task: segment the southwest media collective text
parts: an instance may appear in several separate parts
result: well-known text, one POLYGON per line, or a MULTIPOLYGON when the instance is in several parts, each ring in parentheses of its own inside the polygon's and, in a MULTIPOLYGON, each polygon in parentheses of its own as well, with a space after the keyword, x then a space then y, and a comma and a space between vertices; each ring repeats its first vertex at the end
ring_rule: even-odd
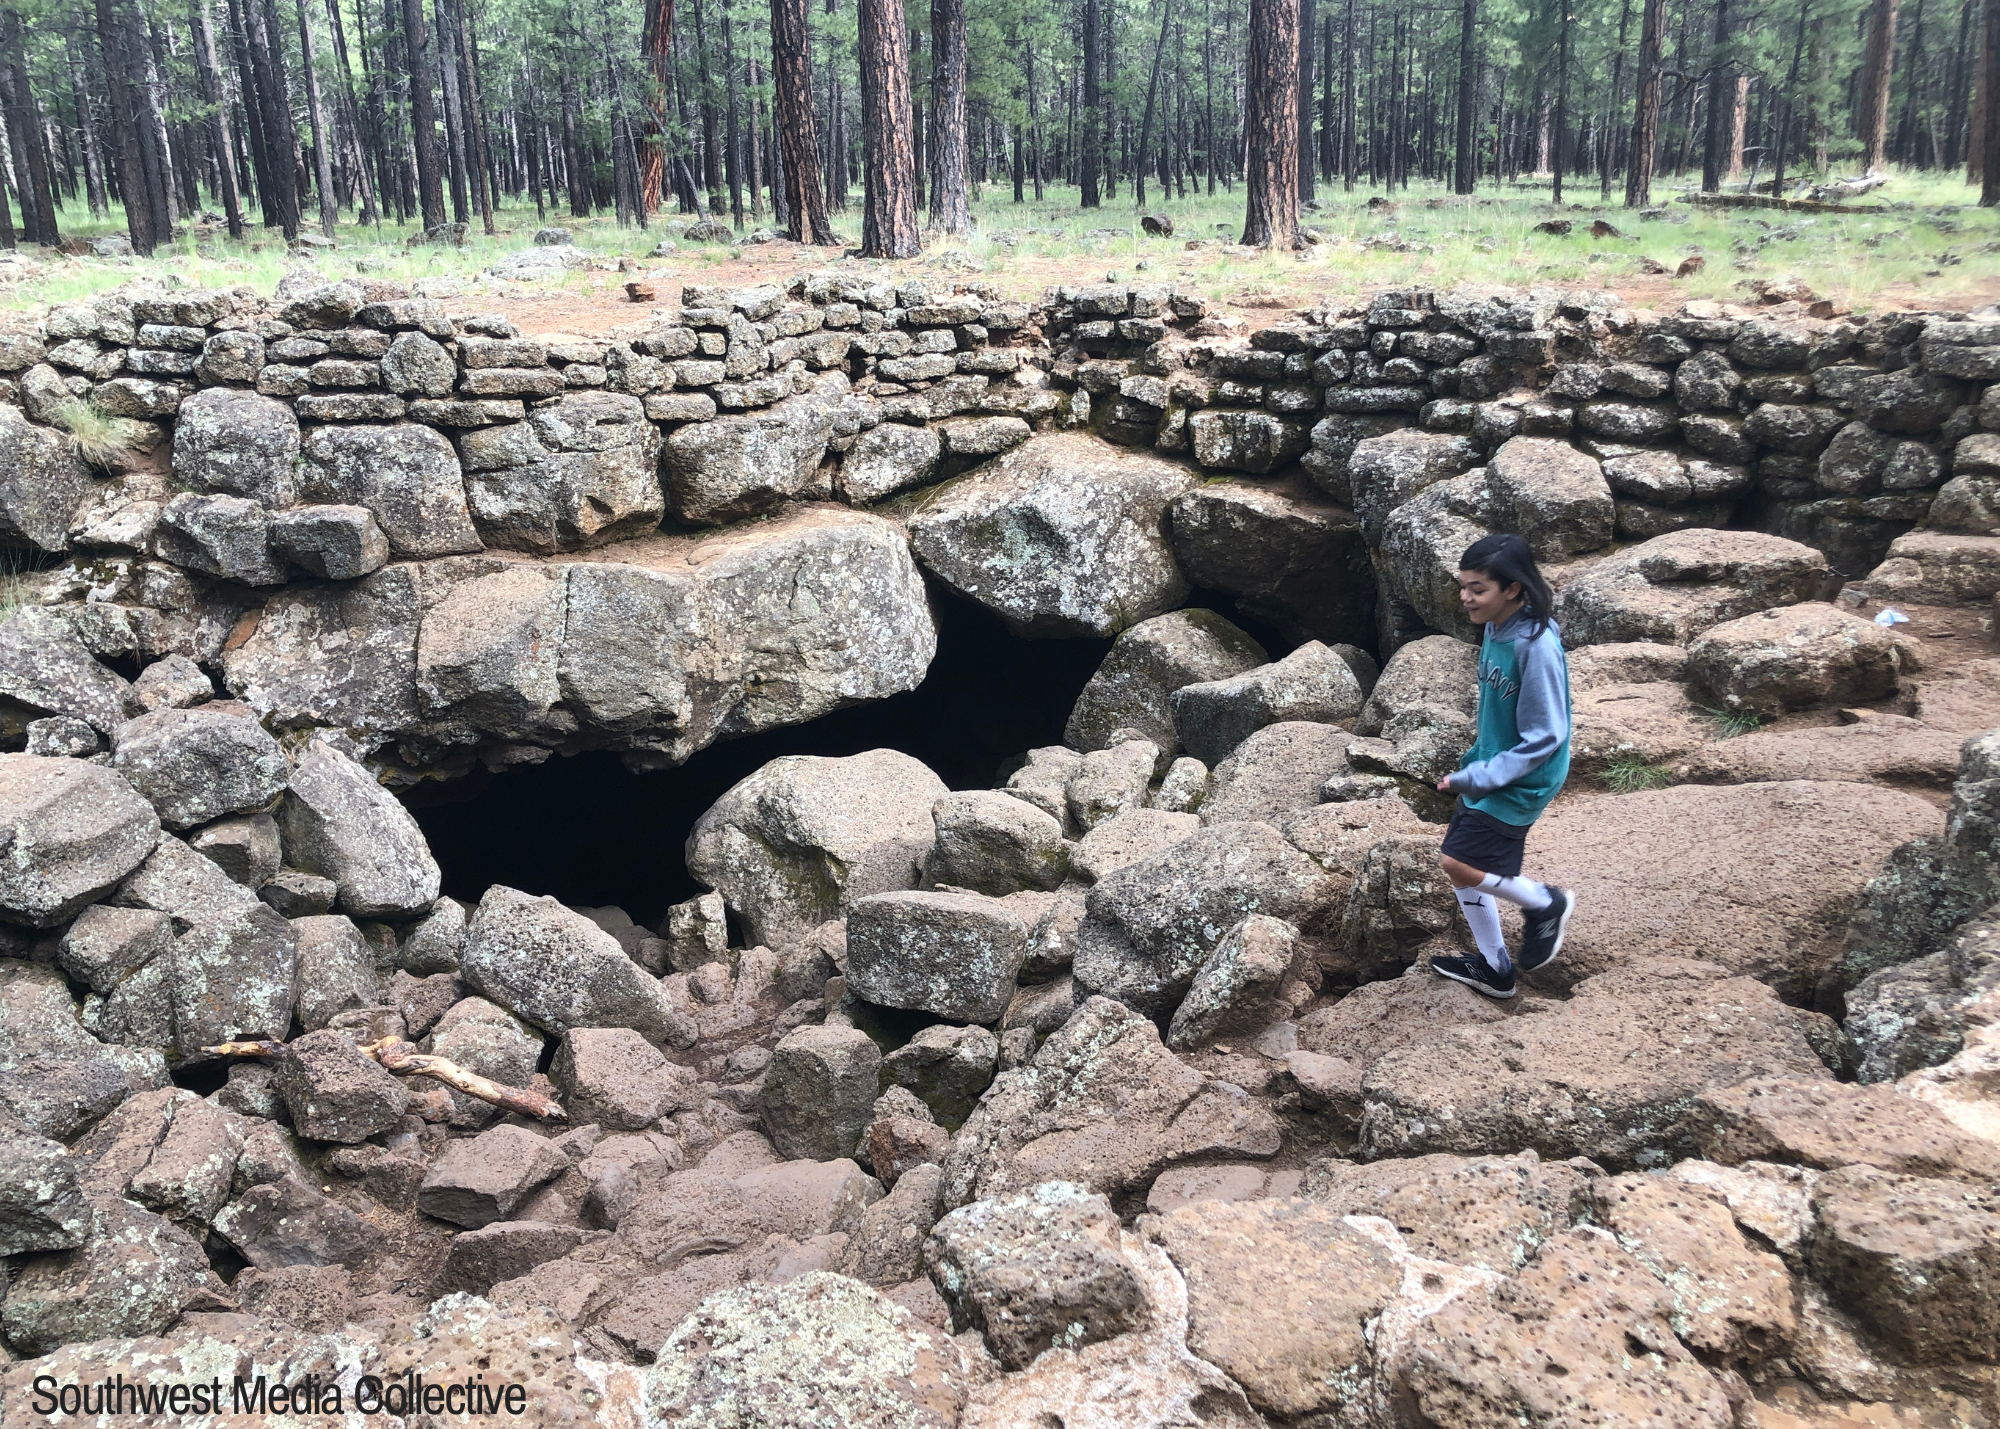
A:
POLYGON ((395 1415, 418 1413, 508 1417, 524 1414, 528 1403, 525 1385, 488 1382, 481 1376, 439 1383, 414 1374, 388 1380, 365 1374, 354 1384, 351 1402, 337 1381, 310 1375, 289 1386, 269 1383, 263 1375, 249 1381, 156 1382, 129 1380, 120 1374, 90 1383, 60 1383, 53 1375, 38 1376, 31 1385, 32 1409, 39 1414, 91 1414, 200 1415, 223 1413, 340 1415, 350 1408, 365 1414, 383 1412, 395 1415))

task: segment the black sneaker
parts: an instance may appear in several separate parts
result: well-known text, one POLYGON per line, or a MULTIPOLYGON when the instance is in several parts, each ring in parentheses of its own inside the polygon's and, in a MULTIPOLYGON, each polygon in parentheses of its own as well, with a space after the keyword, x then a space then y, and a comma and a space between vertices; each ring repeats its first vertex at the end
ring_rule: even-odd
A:
POLYGON ((1534 972, 1554 961, 1561 949, 1567 926, 1575 907, 1575 897, 1568 889, 1550 886, 1551 903, 1544 909, 1524 912, 1525 931, 1517 964, 1520 972, 1534 972))
POLYGON ((1495 972, 1482 957, 1445 956, 1432 958, 1430 965, 1434 973, 1469 986, 1484 995, 1496 999, 1509 999, 1516 995, 1515 971, 1495 972))

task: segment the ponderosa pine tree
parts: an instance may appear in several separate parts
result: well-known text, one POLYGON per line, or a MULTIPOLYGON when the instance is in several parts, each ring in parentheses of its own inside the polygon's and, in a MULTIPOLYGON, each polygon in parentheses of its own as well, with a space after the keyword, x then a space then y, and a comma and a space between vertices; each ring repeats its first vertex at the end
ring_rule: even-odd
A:
POLYGON ((829 247, 837 242, 830 225, 820 167, 819 140, 811 86, 807 0, 771 0, 772 71, 777 129, 787 204, 787 232, 794 241, 829 247))
POLYGON ((971 229, 967 96, 968 68, 966 0, 931 0, 933 125, 931 144, 933 158, 930 212, 932 225, 948 234, 963 234, 971 229))
POLYGON ((911 258, 921 252, 914 182, 915 154, 906 26, 900 0, 859 0, 857 38, 863 131, 864 215, 861 257, 911 258))
POLYGON ((1298 90, 1299 0, 1250 0, 1248 50, 1245 69, 1246 219, 1242 242, 1249 246, 1291 248, 1297 242, 1299 217, 1298 164, 1298 90))

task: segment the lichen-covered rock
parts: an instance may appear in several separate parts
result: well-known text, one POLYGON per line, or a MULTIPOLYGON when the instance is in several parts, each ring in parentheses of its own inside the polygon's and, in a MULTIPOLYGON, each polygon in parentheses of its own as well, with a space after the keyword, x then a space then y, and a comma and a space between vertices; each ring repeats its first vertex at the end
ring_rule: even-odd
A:
POLYGON ((156 808, 165 827, 180 831, 230 814, 263 807, 286 788, 289 771, 282 750, 251 713, 241 706, 209 704, 191 709, 162 709, 137 717, 118 730, 112 766, 156 808))
POLYGON ((1127 453, 1078 435, 1039 436, 954 484, 910 521, 911 540, 918 559, 946 585, 998 614, 1017 630, 1039 636, 1107 638, 1180 603, 1189 588, 1166 540, 1166 510, 1172 501, 1199 483, 1186 469, 1153 457, 1127 453))
POLYGON ((1315 806, 1328 782, 1349 773, 1352 736, 1336 725, 1293 718, 1255 730, 1215 767, 1199 815, 1205 826, 1247 821, 1269 823, 1287 812, 1315 806))
POLYGON ((1082 989, 1112 997, 1148 1013, 1163 1015, 1179 1004, 1217 943, 1249 914, 1261 913, 1309 930, 1325 920, 1339 891, 1320 867, 1265 823, 1214 824, 1154 856, 1116 871, 1092 888, 1077 943, 1075 974, 1082 989))
POLYGON ((56 612, 30 605, 15 611, 0 627, 0 695, 32 709, 82 720, 101 735, 113 736, 129 716, 139 713, 140 699, 134 686, 92 657, 71 623, 56 612))
POLYGON ((288 1034, 296 995, 298 943, 288 923, 264 904, 254 902, 221 911, 195 924, 176 941, 167 959, 154 961, 171 975, 164 992, 171 1017, 172 1041, 166 1045, 153 1042, 176 1063, 205 1061, 201 1048, 229 1041, 265 1038, 281 1040, 288 1034))
POLYGON ((1447 635, 1434 635, 1402 645, 1391 655, 1355 722, 1355 732, 1365 736, 1379 735, 1388 721, 1404 712, 1428 705, 1454 711, 1469 717, 1474 713, 1474 695, 1477 689, 1478 650, 1466 641, 1447 635))
POLYGON ((301 442, 301 494, 310 502, 367 507, 374 514, 396 557, 434 557, 481 550, 481 541, 468 510, 459 457, 445 437, 426 426, 412 425, 327 424, 312 429, 301 442))
POLYGON ((289 405, 251 391, 229 388, 210 388, 184 399, 174 421, 172 465, 175 482, 189 492, 247 497, 273 511, 294 505, 298 498, 298 461, 301 445, 299 424, 289 405))
POLYGON ((450 1141, 426 1176, 418 1193, 418 1208, 426 1214, 472 1230, 505 1219, 537 1187, 561 1173, 569 1165, 566 1156, 548 1140, 520 1127, 508 1125, 493 1128, 473 1138, 450 1141))
POLYGON ((331 878, 339 885, 341 910, 359 918, 410 917, 426 912, 437 896, 441 874, 418 825, 405 808, 365 768, 325 743, 318 743, 296 764, 280 816, 288 860, 295 867, 331 878))
POLYGON ((687 1013, 673 1003, 662 984, 629 959, 614 938, 552 898, 538 898, 495 884, 483 897, 471 923, 461 959, 462 980, 490 1000, 549 1033, 562 1034, 579 1027, 629 1027, 654 1044, 684 1048, 693 1044, 697 1031, 687 1013))
POLYGON ((171 498, 160 510, 152 535, 152 549, 162 558, 185 569, 251 586, 277 585, 284 582, 285 570, 270 548, 268 514, 263 506, 248 498, 183 492, 171 498))
POLYGON ((945 1202, 951 1205, 1021 1191, 1047 1180, 1070 1180, 1119 1202, 1142 1195, 1155 1176, 1170 1165, 1225 1156, 1263 1158, 1275 1154, 1282 1140, 1274 1114, 1233 1085, 1203 1075, 1166 1050, 1152 1021, 1109 998, 1091 997, 1041 1047, 1029 1065, 1000 1074, 953 1141, 946 1165, 945 1202))
POLYGON ((566 1033, 549 1075, 560 1094, 572 1125, 596 1125, 612 1132, 642 1130, 664 1114, 694 1100, 694 1079, 689 1070, 667 1062, 663 1054, 634 1030, 626 1028, 575 1028, 566 1033))
POLYGON ((1898 1174, 1981 1182, 2000 1176, 2000 1148, 1965 1134, 1937 1109, 1885 1087, 1784 1079, 1762 1079, 1704 1092, 1689 1115, 1696 1145, 1706 1159, 1729 1166, 1750 1162, 1780 1163, 1832 1170, 1862 1164, 1898 1174))
POLYGON ((30 1355, 43 1354, 65 1344, 108 1337, 153 1334, 168 1325, 186 1308, 210 1295, 213 1276, 200 1245, 175 1223, 111 1194, 93 1201, 94 1222, 80 1247, 34 1254, 19 1264, 0 1312, 0 1327, 13 1347, 30 1355))
POLYGON ((58 926, 111 890, 143 863, 161 837, 158 814, 121 777, 109 770, 75 760, 12 753, 0 756, 0 837, 4 837, 9 856, 0 865, 0 915, 36 927, 58 926))
POLYGON ((1866 576, 1865 588, 1876 600, 1945 605, 1974 605, 1990 601, 2000 592, 2000 533, 1974 534, 1948 530, 1915 530, 1897 537, 1890 545, 1886 559, 1866 576))
POLYGON ((342 915, 309 915, 289 920, 300 949, 296 1007, 299 1025, 309 1032, 326 1027, 341 1013, 384 1005, 382 986, 374 965, 374 952, 352 920, 342 915))
POLYGON ((844 499, 859 504, 870 504, 907 489, 925 484, 936 470, 943 447, 942 437, 932 428, 885 421, 857 436, 852 447, 843 455, 837 482, 844 499))
POLYGON ((1355 717, 1364 702, 1360 686, 1348 664, 1326 646, 1314 640, 1298 647, 1283 659, 1227 678, 1186 685, 1172 692, 1170 701, 1179 738, 1190 754, 1212 766, 1229 756, 1241 743, 1258 730, 1286 720, 1331 724, 1355 717))
POLYGON ((931 809, 948 791, 933 772, 907 755, 884 749, 844 758, 789 756, 773 761, 729 790, 696 823, 686 846, 689 872, 721 893, 755 942, 782 947, 802 937, 867 894, 914 888, 920 883, 923 861, 936 839, 931 809))
POLYGON ((1581 1219, 1589 1208, 1586 1177, 1574 1165, 1544 1161, 1531 1149, 1517 1154, 1471 1157, 1437 1154, 1364 1162, 1330 1159, 1316 1161, 1307 1168, 1303 1193, 1340 1216, 1380 1216, 1394 1224, 1416 1255, 1506 1275, 1525 1266, 1543 1244, 1581 1219))
POLYGON ((1866 703, 1896 690, 1900 663, 1894 637, 1884 628, 1826 603, 1808 602, 1781 609, 1770 609, 1710 627, 1689 645, 1689 674, 1698 685, 1727 708, 1769 716, 1816 703, 1866 703))
POLYGON ((256 616, 254 625, 220 659, 231 692, 276 726, 327 725, 365 735, 383 735, 415 723, 418 717, 414 675, 414 652, 422 612, 414 566, 396 563, 350 584, 308 586, 277 592, 256 616))
POLYGON ((0 1253, 13 1256, 34 1252, 72 1249, 83 1245, 92 1227, 92 1211, 80 1185, 78 1163, 59 1142, 39 1135, 6 1111, 0 1111, 0 1253))
POLYGON ((855 900, 848 915, 848 985, 855 994, 878 1005, 926 1012, 958 1022, 994 1024, 1014 995, 1016 975, 1026 954, 1029 928, 997 900, 973 894, 948 892, 891 892, 855 900))
POLYGON ((1460 558, 1472 544, 1494 531, 1487 483, 1479 472, 1474 472, 1435 483, 1395 509, 1385 521, 1375 563, 1388 593, 1408 603, 1429 629, 1448 631, 1466 629, 1457 580, 1460 558))
POLYGON ((812 1271, 783 1285, 745 1285, 705 1299, 668 1337, 645 1376, 650 1413, 665 1423, 695 1425, 815 1423, 829 1429, 955 1429, 966 1397, 966 1375, 957 1346, 866 1285, 826 1271, 812 1271))
MULTIPOLYGON (((468 996, 456 1001, 437 1019, 430 1037, 430 1051, 476 1074, 510 1087, 528 1087, 539 1066, 545 1045, 543 1037, 520 1018, 484 998, 468 996)), ((450 1125, 461 1128, 480 1128, 499 1118, 499 1109, 490 1103, 453 1091, 450 1125)))
POLYGON ((772 1142, 782 1157, 830 1160, 851 1155, 869 1123, 878 1091, 881 1053, 867 1035, 851 1027, 809 1026, 794 1029, 778 1043, 764 1077, 760 1103, 772 1142))
POLYGON ((952 1126, 961 1124, 980 1095, 992 1081, 999 1053, 998 1039, 985 1027, 938 1024, 924 1029, 883 1059, 884 1078, 916 1095, 928 1111, 952 1126))
POLYGON ((314 578, 341 581, 357 579, 381 568, 388 560, 391 549, 372 512, 364 506, 321 505, 297 508, 276 514, 269 525, 269 541, 274 555, 314 578))
POLYGON ((1348 480, 1354 508, 1365 536, 1372 544, 1380 541, 1390 513, 1432 485, 1467 472, 1478 464, 1479 447, 1466 436, 1407 429, 1365 437, 1353 446, 1348 462, 1348 480))
POLYGON ((1070 1182, 1052 1181, 1017 1196, 981 1200, 954 1210, 937 1222, 924 1249, 929 1272, 951 1310, 955 1330, 980 1330, 989 1349, 1005 1368, 1020 1370, 1053 1346, 1075 1349, 1133 1330, 1147 1320, 1149 1308, 1140 1275, 1122 1251, 1119 1220, 1106 1199, 1070 1182))
POLYGON ((568 584, 561 569, 521 562, 457 582, 425 614, 416 647, 416 686, 421 710, 432 718, 460 723, 501 738, 527 739, 542 731, 552 706, 562 698, 559 676, 568 584))
POLYGON ((297 1134, 314 1140, 353 1144, 397 1126, 410 1104, 410 1088, 383 1069, 381 1064, 362 1054, 348 1034, 331 1028, 309 1033, 285 1045, 275 1067, 273 1082, 287 1107, 297 1134))
POLYGON ((1113 735, 1121 729, 1134 729, 1169 754, 1180 746, 1170 701, 1173 692, 1190 684, 1225 679, 1269 662, 1263 647, 1223 616, 1197 608, 1149 618, 1123 631, 1077 699, 1065 727, 1065 740, 1074 748, 1086 751, 1110 747, 1113 735))
POLYGON ((814 479, 833 433, 833 404, 817 394, 790 397, 759 412, 683 424, 665 440, 660 469, 668 507, 676 520, 695 525, 717 524, 764 512, 801 493, 814 479))
POLYGON ((598 546, 657 527, 666 507, 658 476, 660 430, 646 419, 639 397, 597 390, 567 393, 551 405, 538 406, 524 423, 486 428, 462 435, 459 445, 466 469, 467 499, 481 534, 489 545, 542 553, 598 546))
POLYGON ((1029 803, 1000 791, 970 791, 946 795, 932 809, 937 839, 925 862, 924 880, 929 885, 948 885, 998 897, 1026 889, 1054 889, 1067 877, 1071 860, 1061 821, 1029 803))
POLYGON ((1370 636, 1375 578, 1357 520, 1343 509, 1303 499, 1303 494, 1240 482, 1208 483, 1175 499, 1168 511, 1174 556, 1196 587, 1233 594, 1242 611, 1272 622, 1295 637, 1332 642, 1366 642, 1370 636))
POLYGON ((1792 605, 1814 598, 1826 573, 1826 560, 1811 547, 1780 537, 1751 532, 1694 529, 1659 536, 1594 563, 1565 582, 1557 592, 1556 615, 1570 646, 1641 640, 1685 645, 1709 627, 1775 607, 1792 605))
POLYGON ((1596 459, 1563 441, 1534 437, 1514 437, 1500 446, 1487 465, 1491 525, 1526 536, 1541 561, 1556 562, 1609 545, 1613 534, 1614 511, 1611 490, 1596 459))
POLYGON ((1197 972, 1188 993, 1173 1016, 1165 1041, 1176 1051, 1191 1051, 1226 1037, 1255 1034, 1274 1021, 1286 1003, 1280 995, 1299 958, 1299 935, 1292 925, 1263 914, 1252 914, 1222 938, 1197 972))
POLYGON ((45 551, 62 551, 74 520, 91 496, 92 477, 70 442, 57 432, 31 424, 17 407, 0 407, 0 535, 45 551))

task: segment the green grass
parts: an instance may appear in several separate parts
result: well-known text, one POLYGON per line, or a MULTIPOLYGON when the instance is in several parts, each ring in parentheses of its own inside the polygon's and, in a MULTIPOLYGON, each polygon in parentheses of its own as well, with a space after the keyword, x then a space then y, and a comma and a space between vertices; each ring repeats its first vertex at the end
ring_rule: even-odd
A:
MULTIPOLYGON (((986 187, 974 198, 975 229, 963 239, 927 233, 925 255, 884 272, 985 277, 1014 297, 1031 297, 1052 283, 1134 279, 1145 273, 1213 299, 1240 301, 1261 293, 1291 302, 1404 285, 1448 286, 1471 282, 1646 287, 1660 297, 1744 299, 1756 280, 1794 279, 1861 312, 1888 303, 1968 306, 2000 290, 2000 211, 1976 208, 1976 192, 1953 175, 1904 172, 1874 197, 1891 206, 1876 214, 1803 215, 1771 210, 1719 210, 1675 202, 1682 188, 1671 175, 1654 189, 1666 217, 1645 222, 1618 202, 1599 206, 1594 182, 1574 187, 1560 211, 1549 204, 1547 184, 1484 185, 1471 198, 1450 197, 1438 184, 1416 184, 1385 206, 1369 206, 1379 191, 1324 186, 1305 220, 1322 241, 1298 252, 1230 253, 1244 220, 1242 190, 1164 199, 1154 186, 1145 210, 1174 220, 1171 239, 1144 235, 1129 184, 1096 210, 1082 210, 1072 189, 1050 187, 1043 202, 1012 203, 1010 183, 986 187), (1641 257, 1672 267, 1694 254, 1706 259, 1701 272, 1671 283, 1641 275, 1641 257), (1567 237, 1537 233, 1534 226, 1559 213, 1574 224, 1567 237), (1599 240, 1588 236, 1592 218, 1603 217, 1626 236, 1599 240)), ((465 247, 406 246, 412 225, 340 226, 335 251, 293 256, 276 233, 255 226, 240 245, 212 230, 189 231, 149 259, 68 258, 25 249, 26 262, 0 263, 0 304, 25 308, 78 298, 140 278, 200 286, 250 285, 267 292, 289 271, 306 266, 328 277, 375 276, 407 283, 442 279, 470 297, 490 286, 481 273, 503 255, 529 246, 540 222, 531 205, 501 209, 496 237, 474 232, 465 247)), ((628 258, 656 281, 697 280, 736 255, 780 274, 841 262, 840 252, 771 245, 686 244, 668 259, 647 258, 666 224, 692 218, 666 212, 646 231, 619 228, 609 217, 575 220, 552 211, 546 222, 573 230, 580 246, 608 260, 628 258)), ((529 285, 537 297, 599 292, 631 275, 588 271, 529 285)), ((66 238, 123 232, 122 215, 88 223, 73 207, 60 216, 66 238)), ((833 225, 851 243, 859 231, 858 195, 833 225)), ((768 213, 745 227, 772 224, 768 213)))
POLYGON ((1627 754, 1614 761, 1603 773, 1602 780, 1605 787, 1615 794, 1626 794, 1669 787, 1673 782, 1672 772, 1664 765, 1649 763, 1637 754, 1627 754))
POLYGON ((1725 709, 1718 707, 1702 707, 1702 713, 1716 728, 1719 738, 1732 738, 1754 732, 1763 726, 1760 715, 1746 711, 1725 709))
POLYGON ((40 551, 15 547, 0 547, 0 621, 4 621, 23 606, 36 603, 38 577, 52 566, 54 559, 40 551))

